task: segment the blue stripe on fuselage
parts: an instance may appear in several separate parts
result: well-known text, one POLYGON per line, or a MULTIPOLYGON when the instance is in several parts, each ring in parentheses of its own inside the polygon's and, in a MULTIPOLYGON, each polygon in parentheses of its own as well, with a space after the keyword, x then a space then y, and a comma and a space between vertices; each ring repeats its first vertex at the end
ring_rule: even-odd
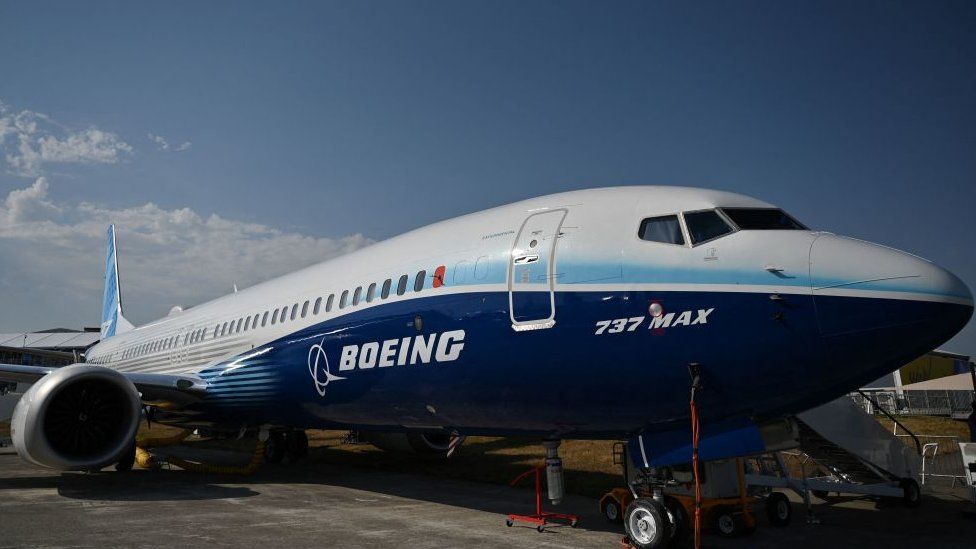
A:
MULTIPOLYGON (((775 414, 797 412, 861 386, 940 343, 947 333, 925 323, 887 324, 855 334, 822 336, 812 296, 792 295, 778 302, 761 293, 709 292, 560 292, 556 293, 556 324, 552 329, 518 332, 511 330, 507 292, 442 294, 373 306, 312 326, 266 345, 271 349, 252 360, 237 358, 200 373, 214 390, 200 407, 205 416, 220 421, 285 424, 311 428, 342 426, 389 428, 441 425, 470 433, 521 434, 558 432, 567 437, 619 437, 642 428, 665 429, 687 417, 688 362, 702 363, 706 387, 700 398, 704 420, 736 416, 768 417, 775 414), (339 371, 342 347, 454 331, 465 330, 464 346, 456 361, 339 371), (649 330, 647 307, 651 301, 661 302, 667 313, 689 311, 691 320, 710 308, 704 323, 649 330), (325 351, 332 374, 345 378, 329 383, 320 397, 309 369, 310 348, 319 343, 325 351), (646 316, 636 330, 595 335, 598 321, 646 316), (880 340, 892 336, 915 343, 901 346, 896 338, 877 349, 880 340), (274 372, 273 378, 252 374, 274 372)), ((900 311, 934 321, 947 315, 958 318, 972 309, 957 305, 916 301, 904 303, 900 311)), ((835 297, 834 314, 855 314, 869 327, 879 299, 835 297)))

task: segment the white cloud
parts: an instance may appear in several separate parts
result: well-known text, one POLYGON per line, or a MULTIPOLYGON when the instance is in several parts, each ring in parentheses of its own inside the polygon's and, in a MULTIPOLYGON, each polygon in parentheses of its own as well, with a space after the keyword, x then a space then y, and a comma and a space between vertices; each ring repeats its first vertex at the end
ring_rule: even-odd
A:
POLYGON ((82 312, 87 325, 97 325, 103 283, 105 232, 110 222, 117 225, 120 267, 127 315, 139 323, 165 314, 173 304, 191 305, 229 292, 234 284, 245 286, 366 246, 372 241, 359 234, 335 238, 319 238, 276 229, 260 224, 225 219, 217 215, 203 216, 188 208, 168 210, 151 203, 119 209, 87 202, 72 204, 59 202, 50 198, 48 182, 42 177, 26 188, 11 191, 0 205, 0 277, 6 291, 24 296, 15 300, 55 310, 34 312, 35 323, 64 324, 82 312))
POLYGON ((150 132, 146 135, 148 139, 156 144, 159 150, 168 150, 169 146, 168 142, 162 137, 154 134, 150 132))
POLYGON ((27 110, 16 112, 0 101, 0 149, 3 153, 8 170, 19 175, 33 176, 41 173, 43 165, 48 163, 105 164, 116 164, 134 149, 116 134, 91 127, 80 130, 71 130, 57 123, 44 114, 27 110))
POLYGON ((192 142, 186 141, 181 144, 171 148, 169 142, 163 137, 149 132, 146 137, 151 141, 156 144, 158 150, 163 151, 167 151, 172 150, 176 152, 181 152, 187 150, 192 146, 192 142))

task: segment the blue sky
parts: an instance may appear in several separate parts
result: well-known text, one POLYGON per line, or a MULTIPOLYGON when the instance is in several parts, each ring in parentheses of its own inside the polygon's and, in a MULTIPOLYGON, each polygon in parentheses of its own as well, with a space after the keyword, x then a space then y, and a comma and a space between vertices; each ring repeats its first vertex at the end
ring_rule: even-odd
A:
MULTIPOLYGON (((99 295, 82 295, 101 283, 101 246, 95 229, 105 219, 123 217, 132 226, 120 228, 120 251, 129 315, 141 322, 165 313, 170 303, 188 304, 309 262, 309 249, 324 257, 443 218, 541 194, 584 187, 639 183, 696 185, 742 192, 781 205, 808 225, 901 248, 935 260, 976 287, 976 258, 972 247, 976 198, 976 9, 970 2, 704 2, 379 2, 313 3, 175 2, 157 3, 0 2, 0 94, 10 126, 0 184, 8 219, 31 220, 38 230, 0 237, 0 288, 8 305, 0 314, 0 330, 97 323, 99 295), (221 262, 186 268, 214 244, 247 246, 271 254, 220 255, 221 262), (26 155, 16 147, 20 134, 40 144, 26 155), (283 245, 306 249, 300 254, 277 249, 283 245)), ((946 348, 976 355, 976 330, 971 326, 946 348)))

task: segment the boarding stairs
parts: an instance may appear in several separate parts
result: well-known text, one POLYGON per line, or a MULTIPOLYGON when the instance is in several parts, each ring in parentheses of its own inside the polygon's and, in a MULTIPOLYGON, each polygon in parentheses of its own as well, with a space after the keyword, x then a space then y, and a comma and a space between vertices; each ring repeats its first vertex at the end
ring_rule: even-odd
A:
POLYGON ((817 465, 833 476, 847 483, 870 483, 888 480, 890 476, 879 470, 859 457, 821 435, 802 420, 798 420, 800 449, 817 465))
POLYGON ((909 446, 885 428, 846 395, 814 409, 798 414, 796 418, 802 473, 799 477, 789 474, 783 452, 774 455, 780 472, 757 471, 746 475, 747 484, 758 487, 791 489, 801 496, 807 504, 808 522, 817 522, 810 506, 810 493, 822 498, 832 493, 841 493, 900 498, 909 506, 919 505, 920 493, 917 479, 921 463, 921 445, 909 446))
POLYGON ((808 476, 804 480, 806 488, 820 493, 837 492, 899 497, 918 496, 906 493, 908 484, 913 484, 912 490, 918 492, 917 480, 921 464, 921 446, 914 437, 912 446, 906 444, 845 395, 840 398, 797 415, 800 449, 828 474, 821 476, 808 476))

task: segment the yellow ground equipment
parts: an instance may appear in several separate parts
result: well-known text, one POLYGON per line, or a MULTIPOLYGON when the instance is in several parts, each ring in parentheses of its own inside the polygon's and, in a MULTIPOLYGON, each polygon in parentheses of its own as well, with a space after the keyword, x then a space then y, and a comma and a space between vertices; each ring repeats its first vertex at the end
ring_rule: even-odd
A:
POLYGON ((135 455, 135 461, 141 468, 154 469, 159 468, 164 462, 189 471, 206 473, 248 475, 257 471, 264 462, 264 442, 258 438, 250 460, 247 464, 239 465, 227 465, 202 463, 173 456, 162 455, 161 453, 153 453, 153 449, 182 444, 192 433, 186 429, 174 434, 160 437, 138 436, 136 440, 135 455))
MULTIPOLYGON (((730 459, 702 463, 702 521, 703 529, 725 537, 747 536, 754 532, 757 526, 756 509, 758 504, 764 501, 767 515, 771 523, 778 526, 784 526, 789 523, 791 516, 791 506, 785 495, 773 491, 761 497, 751 496, 746 486, 744 466, 742 459, 730 459)), ((666 485, 663 491, 663 505, 675 527, 670 534, 672 543, 680 543, 689 538, 692 531, 695 502, 693 479, 690 466, 673 467, 665 473, 673 480, 666 485)), ((604 495, 600 501, 601 512, 608 521, 618 523, 623 522, 624 512, 634 500, 634 495, 629 488, 615 488, 604 495)), ((638 497, 654 497, 651 491, 638 488, 638 497)))

